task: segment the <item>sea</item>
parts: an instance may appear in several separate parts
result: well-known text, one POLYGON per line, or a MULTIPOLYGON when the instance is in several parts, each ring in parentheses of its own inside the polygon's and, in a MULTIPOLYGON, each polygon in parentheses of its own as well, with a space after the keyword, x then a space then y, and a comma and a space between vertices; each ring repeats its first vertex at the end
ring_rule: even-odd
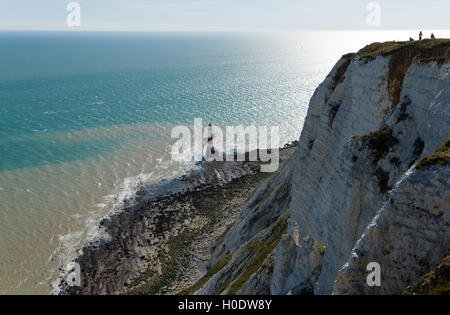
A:
POLYGON ((341 56, 375 41, 406 40, 419 31, 308 31, 243 33, 209 32, 22 32, 0 31, 0 294, 50 294, 62 262, 73 256, 86 242, 98 234, 98 223, 124 198, 132 194, 141 182, 153 183, 181 175, 193 166, 189 163, 180 163, 171 160, 171 149, 175 141, 170 135, 175 126, 193 127, 194 118, 201 118, 206 128, 208 122, 216 126, 278 126, 280 131, 280 146, 299 138, 311 96, 341 56))

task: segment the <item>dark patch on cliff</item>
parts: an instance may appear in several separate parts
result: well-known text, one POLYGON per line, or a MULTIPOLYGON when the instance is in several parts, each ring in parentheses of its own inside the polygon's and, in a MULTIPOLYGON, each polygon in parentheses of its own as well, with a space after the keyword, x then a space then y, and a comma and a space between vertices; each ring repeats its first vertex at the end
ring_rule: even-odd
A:
POLYGON ((373 155, 373 164, 376 165, 380 159, 385 157, 392 147, 398 143, 398 139, 392 136, 392 130, 388 127, 385 124, 382 128, 376 131, 360 137, 355 137, 356 140, 361 140, 362 143, 367 145, 371 151, 373 155))
POLYGON ((411 103, 411 101, 409 97, 408 96, 404 96, 404 98, 400 106, 398 115, 397 119, 397 123, 398 123, 405 120, 409 118, 411 118, 406 112, 408 107, 411 103))
POLYGON ((315 139, 311 140, 308 142, 308 150, 311 151, 314 145, 315 139))
POLYGON ((394 157, 390 159, 390 163, 396 166, 397 167, 399 167, 401 164, 401 162, 399 158, 398 157, 394 157))
POLYGON ((341 102, 330 102, 329 105, 329 111, 328 115, 329 117, 329 121, 328 123, 329 127, 332 127, 333 123, 337 113, 338 112, 341 105, 341 102))
POLYGON ((415 163, 422 153, 424 148, 425 144, 419 136, 415 141, 413 145, 413 149, 411 162, 409 163, 408 168, 412 166, 415 163))
POLYGON ((379 190, 382 193, 384 193, 392 189, 392 187, 388 185, 389 181, 390 177, 389 178, 389 173, 385 171, 384 171, 381 167, 376 170, 374 175, 377 177, 379 190))
POLYGON ((342 57, 345 61, 337 68, 335 73, 332 79, 332 83, 330 89, 330 95, 332 94, 339 83, 343 82, 345 78, 344 75, 351 62, 353 57, 356 54, 351 53, 343 56, 342 57))

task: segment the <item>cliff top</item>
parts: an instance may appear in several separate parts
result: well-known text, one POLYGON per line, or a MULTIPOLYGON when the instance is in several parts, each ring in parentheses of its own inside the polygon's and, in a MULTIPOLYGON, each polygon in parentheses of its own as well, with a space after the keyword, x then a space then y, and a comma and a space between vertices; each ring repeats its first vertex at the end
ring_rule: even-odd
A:
MULTIPOLYGON (((379 56, 391 57, 389 65, 388 82, 387 87, 389 98, 392 102, 391 107, 387 109, 387 113, 399 103, 404 79, 405 75, 413 61, 422 63, 437 62, 441 65, 445 63, 450 63, 450 39, 425 39, 420 41, 413 41, 397 42, 393 41, 385 42, 376 42, 366 46, 360 50, 356 55, 366 63, 376 59, 379 56)), ((354 57, 351 53, 344 56, 344 58, 354 57)))
POLYGON ((441 48, 448 48, 438 55, 445 58, 445 61, 449 62, 450 61, 448 49, 450 46, 450 39, 425 39, 420 41, 413 41, 397 42, 393 41, 385 42, 376 42, 366 46, 360 50, 357 54, 363 59, 372 60, 379 56, 386 56, 390 55, 399 50, 403 48, 403 49, 420 52, 431 51, 431 50, 440 51, 441 48))

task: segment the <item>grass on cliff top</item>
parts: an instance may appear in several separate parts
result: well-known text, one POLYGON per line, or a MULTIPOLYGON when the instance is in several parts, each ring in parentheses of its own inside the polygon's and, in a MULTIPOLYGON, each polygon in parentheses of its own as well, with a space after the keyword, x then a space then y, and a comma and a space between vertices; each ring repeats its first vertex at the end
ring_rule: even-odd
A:
POLYGON ((416 165, 416 169, 420 170, 424 170, 426 167, 434 165, 445 166, 449 165, 450 163, 450 139, 448 139, 445 143, 444 145, 443 145, 435 151, 432 155, 425 157, 416 165))
MULTIPOLYGON (((450 39, 434 39, 436 40, 428 39, 423 40, 419 41, 408 42, 410 41, 398 42, 393 41, 385 42, 376 42, 366 46, 360 50, 357 54, 363 59, 374 60, 378 56, 384 56, 388 55, 401 48, 406 47, 414 47, 422 50, 426 50, 443 45, 450 44, 450 39)), ((446 60, 448 61, 448 57, 446 60)))

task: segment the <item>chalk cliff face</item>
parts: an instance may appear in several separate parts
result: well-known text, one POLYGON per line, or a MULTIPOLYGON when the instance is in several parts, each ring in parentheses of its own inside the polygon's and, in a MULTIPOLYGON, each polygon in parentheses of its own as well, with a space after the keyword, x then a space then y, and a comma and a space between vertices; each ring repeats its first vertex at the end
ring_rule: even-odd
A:
POLYGON ((450 171, 448 167, 433 166, 429 169, 422 171, 412 170, 403 177, 392 191, 389 200, 377 214, 360 239, 353 250, 348 261, 339 272, 334 288, 334 293, 339 294, 359 293, 368 294, 401 294, 410 283, 411 279, 416 280, 432 268, 440 263, 450 250, 450 230, 449 226, 450 218, 449 206, 450 202, 450 193, 448 189, 448 181, 450 177, 450 171), (382 266, 383 275, 381 287, 368 287, 364 280, 367 275, 366 268, 367 264, 374 261, 382 266))
POLYGON ((257 189, 226 236, 216 243, 210 264, 214 274, 210 273, 196 294, 400 294, 441 262, 450 252, 450 234, 449 153, 447 141, 450 137, 450 66, 449 62, 450 40, 413 43, 377 43, 364 48, 357 54, 350 54, 342 57, 312 97, 297 151, 275 176, 257 189), (378 262, 381 268, 381 287, 371 287, 366 284, 368 262, 378 262))

